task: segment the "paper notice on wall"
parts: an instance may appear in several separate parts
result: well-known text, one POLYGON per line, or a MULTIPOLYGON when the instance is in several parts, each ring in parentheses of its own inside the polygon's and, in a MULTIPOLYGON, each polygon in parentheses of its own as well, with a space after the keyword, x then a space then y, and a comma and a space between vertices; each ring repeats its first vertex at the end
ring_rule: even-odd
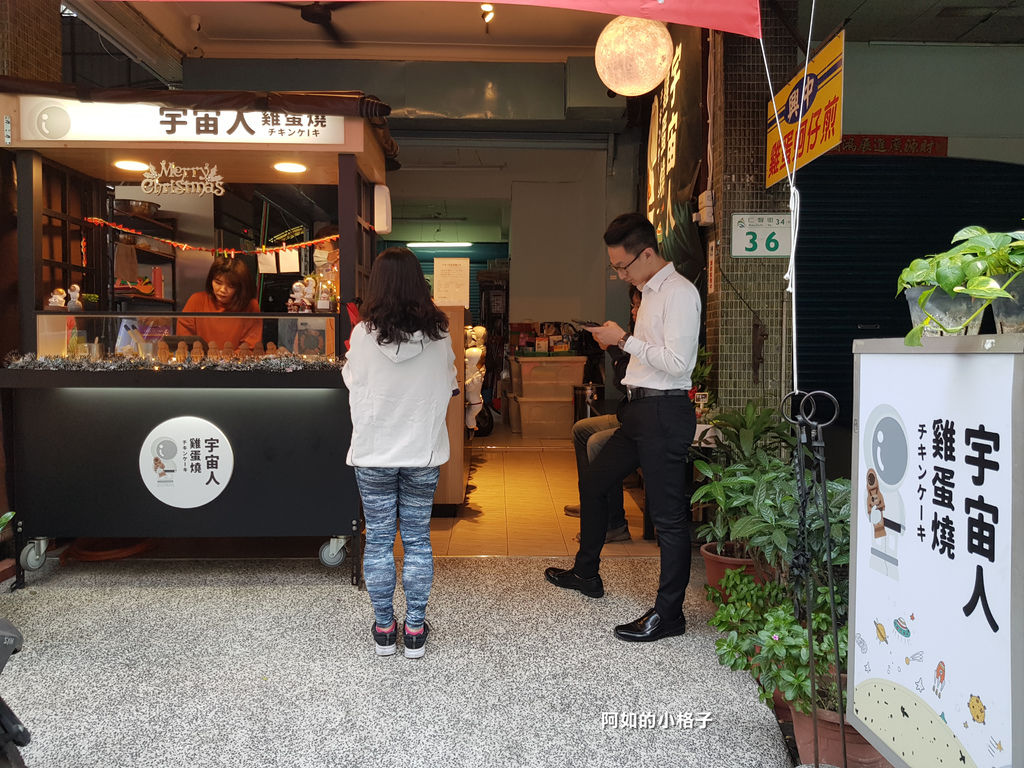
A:
POLYGON ((299 263, 299 252, 295 249, 285 249, 278 253, 280 273, 296 273, 300 272, 299 263))
POLYGON ((470 258, 434 258, 434 275, 433 288, 435 304, 439 306, 458 306, 469 307, 470 276, 470 258))
POLYGON ((258 271, 261 273, 272 274, 277 272, 277 260, 276 253, 272 252, 260 252, 257 254, 258 262, 258 271))

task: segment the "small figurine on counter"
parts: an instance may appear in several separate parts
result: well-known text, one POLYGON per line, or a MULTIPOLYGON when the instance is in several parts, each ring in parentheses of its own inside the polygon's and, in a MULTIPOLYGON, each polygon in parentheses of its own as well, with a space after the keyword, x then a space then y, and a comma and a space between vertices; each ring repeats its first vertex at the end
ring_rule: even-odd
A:
POLYGON ((211 341, 208 343, 207 356, 208 360, 216 360, 220 359, 220 351, 218 345, 216 341, 211 341))
POLYGON ((234 345, 230 342, 225 342, 223 346, 222 351, 221 359, 226 360, 231 360, 234 356, 234 345))
POLYGON ((188 349, 186 341, 179 341, 176 349, 175 356, 176 361, 180 363, 188 361, 188 349))
POLYGON ((287 303, 287 311, 291 313, 309 313, 311 304, 305 299, 305 283, 302 281, 296 281, 292 286, 292 292, 287 303))
POLYGON ((253 353, 256 357, 261 358, 264 356, 264 350, 263 343, 260 341, 256 343, 254 348, 253 353))
POLYGON ((65 299, 67 295, 63 288, 56 288, 51 294, 48 301, 47 309, 65 309, 65 299))
POLYGON ((204 352, 203 347, 201 342, 197 340, 193 344, 191 352, 191 358, 193 362, 198 362, 204 359, 204 352))
POLYGON ((67 305, 67 310, 70 312, 79 312, 83 310, 83 306, 79 298, 81 291, 80 285, 72 284, 69 289, 69 297, 67 305))
POLYGON ((315 304, 316 281, 314 277, 308 275, 303 282, 303 296, 306 306, 305 311, 310 312, 315 304))
POLYGON ((276 356, 278 353, 278 348, 276 344, 272 341, 267 343, 266 348, 266 354, 269 356, 276 356))
POLYGON ((248 359, 251 355, 251 351, 249 346, 247 342, 242 341, 239 345, 236 355, 239 359, 244 360, 248 359))
POLYGON ((167 364, 170 359, 170 352, 168 344, 164 341, 161 340, 158 344, 157 349, 157 354, 159 361, 163 364, 167 364))

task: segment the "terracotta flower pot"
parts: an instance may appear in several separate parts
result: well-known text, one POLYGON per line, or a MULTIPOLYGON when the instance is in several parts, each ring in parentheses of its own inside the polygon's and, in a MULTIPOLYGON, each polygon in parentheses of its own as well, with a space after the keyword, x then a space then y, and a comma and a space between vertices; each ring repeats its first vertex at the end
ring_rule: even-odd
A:
MULTIPOLYGON (((838 713, 828 710, 818 709, 818 762, 842 767, 842 743, 840 734, 838 713)), ((847 762, 847 768, 891 768, 891 764, 851 725, 847 722, 845 726, 847 762)), ((801 763, 814 764, 814 734, 812 718, 792 708, 792 715, 794 734, 801 763)))
POLYGON ((709 542, 702 545, 700 550, 705 562, 707 583, 717 589, 723 594, 719 584, 727 569, 741 569, 757 577, 753 560, 749 558, 724 555, 717 552, 717 543, 709 542))
POLYGON ((777 720, 781 722, 791 722, 793 719, 793 714, 789 703, 785 698, 784 694, 779 689, 775 689, 773 693, 773 699, 772 704, 777 720))

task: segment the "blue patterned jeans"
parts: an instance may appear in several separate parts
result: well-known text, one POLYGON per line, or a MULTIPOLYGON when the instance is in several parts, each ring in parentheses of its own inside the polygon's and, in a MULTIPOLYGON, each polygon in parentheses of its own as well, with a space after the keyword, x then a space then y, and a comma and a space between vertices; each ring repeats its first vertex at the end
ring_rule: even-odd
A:
POLYGON ((411 626, 422 625, 433 579, 433 560, 430 536, 430 522, 433 498, 439 476, 439 466, 415 468, 354 468, 366 520, 366 543, 363 566, 365 581, 378 626, 388 626, 394 617, 393 600, 396 583, 394 548, 396 529, 400 529, 404 553, 402 573, 402 581, 406 599, 406 622, 411 626))

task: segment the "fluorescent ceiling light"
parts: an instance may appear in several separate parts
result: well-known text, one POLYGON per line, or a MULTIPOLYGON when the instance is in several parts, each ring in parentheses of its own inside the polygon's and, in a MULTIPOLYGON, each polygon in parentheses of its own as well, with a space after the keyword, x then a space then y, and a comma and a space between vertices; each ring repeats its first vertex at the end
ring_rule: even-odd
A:
POLYGON ((307 169, 305 165, 299 163, 289 162, 279 162, 274 164, 274 169, 285 173, 301 173, 306 171, 307 169))
POLYGON ((409 249, 416 248, 427 249, 434 248, 461 248, 472 247, 473 243, 469 242, 410 242, 406 244, 409 249))
POLYGON ((120 169, 128 171, 139 171, 139 172, 148 170, 149 166, 147 163, 131 160, 119 160, 114 163, 114 166, 120 169))

